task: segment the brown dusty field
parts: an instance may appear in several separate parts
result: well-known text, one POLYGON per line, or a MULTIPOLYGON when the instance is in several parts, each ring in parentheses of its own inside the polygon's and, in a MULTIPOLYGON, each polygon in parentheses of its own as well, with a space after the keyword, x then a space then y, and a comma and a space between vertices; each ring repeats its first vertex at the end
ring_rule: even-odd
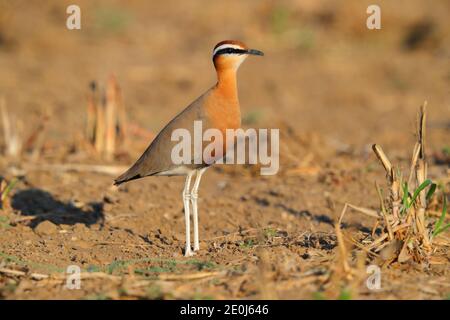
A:
MULTIPOLYGON (((366 252, 348 239, 370 239, 376 219, 355 211, 348 211, 340 229, 335 228, 345 202, 378 211, 380 205, 375 180, 387 194, 386 173, 370 147, 375 143, 382 146, 392 163, 408 174, 415 138, 416 113, 423 101, 428 101, 427 144, 428 177, 439 186, 431 203, 426 225, 431 228, 438 220, 445 194, 450 194, 450 5, 449 1, 378 1, 382 11, 382 30, 366 29, 367 7, 372 1, 138 1, 0 1, 0 102, 2 110, 0 173, 9 182, 19 178, 13 189, 5 196, 0 213, 0 299, 450 299, 450 236, 448 230, 438 235, 426 261, 390 259, 384 250, 366 252), (217 41, 236 38, 266 53, 263 58, 250 58, 239 68, 238 85, 244 128, 280 128, 280 172, 274 176, 260 176, 257 166, 217 165, 207 171, 200 187, 199 209, 201 250, 192 258, 184 258, 184 217, 181 196, 184 177, 151 177, 113 188, 112 180, 144 151, 153 136, 178 112, 216 82, 210 52, 217 41), (114 74, 122 93, 129 128, 127 143, 121 143, 112 158, 104 159, 85 138, 87 98, 93 79, 103 89, 109 76, 114 74), (66 6, 75 2, 82 8, 82 30, 66 30, 66 6), (19 153, 8 155, 4 113, 7 109, 12 128, 23 145, 19 153), (71 290, 65 287, 67 266, 76 265, 82 269, 81 289, 71 290), (381 267, 381 289, 370 290, 366 285, 366 265, 381 267), (113 174, 92 172, 93 164, 112 168, 113 174), (338 240, 337 231, 342 229, 345 241, 338 240)), ((382 223, 374 233, 384 233, 382 223)))

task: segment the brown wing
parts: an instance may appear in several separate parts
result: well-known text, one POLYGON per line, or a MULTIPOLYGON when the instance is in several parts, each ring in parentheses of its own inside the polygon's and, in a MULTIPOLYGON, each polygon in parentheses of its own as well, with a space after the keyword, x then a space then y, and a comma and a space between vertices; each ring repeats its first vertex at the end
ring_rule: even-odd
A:
MULTIPOLYGON (((131 168, 114 180, 114 184, 117 185, 132 180, 172 170, 178 166, 173 163, 171 157, 172 148, 179 142, 175 141, 171 141, 171 137, 173 130, 181 128, 187 129, 193 138, 194 120, 202 120, 204 125, 208 126, 203 106, 211 91, 208 91, 196 100, 180 113, 166 125, 152 142, 141 156, 131 168)), ((185 166, 194 169, 206 166, 206 164, 194 164, 185 166)))

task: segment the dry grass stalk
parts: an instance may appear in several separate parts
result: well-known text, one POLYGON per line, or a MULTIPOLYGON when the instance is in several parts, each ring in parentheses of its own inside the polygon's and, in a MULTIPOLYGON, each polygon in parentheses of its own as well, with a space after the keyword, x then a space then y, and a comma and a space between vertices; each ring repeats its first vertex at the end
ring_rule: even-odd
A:
MULTIPOLYGON (((395 167, 391 163, 381 147, 375 143, 372 148, 375 154, 382 164, 387 174, 388 184, 390 188, 390 193, 392 205, 392 212, 394 217, 398 218, 399 212, 399 208, 401 201, 399 197, 400 193, 400 178, 397 173, 395 167)), ((378 192, 378 186, 377 189, 378 192)))
POLYGON ((96 109, 95 141, 94 142, 95 150, 96 150, 98 154, 102 155, 104 151, 105 147, 105 134, 106 130, 105 119, 105 108, 103 104, 99 104, 96 109))
POLYGON ((117 118, 118 136, 118 140, 121 146, 126 146, 127 142, 128 123, 127 118, 126 110, 123 101, 122 91, 116 82, 115 93, 117 109, 117 118))
POLYGON ((419 158, 419 153, 421 149, 421 146, 417 141, 414 147, 413 154, 411 162, 410 173, 408 181, 408 185, 412 185, 413 180, 415 171, 415 168, 417 164, 418 156, 419 158))
POLYGON ((227 272, 219 271, 214 271, 212 272, 200 272, 185 274, 159 274, 157 278, 158 280, 169 281, 188 281, 201 279, 220 276, 224 276, 227 272))
POLYGON ((19 122, 15 119, 14 115, 10 114, 6 106, 6 101, 3 96, 0 101, 0 109, 2 120, 5 147, 5 151, 8 156, 15 157, 19 156, 22 150, 23 142, 20 134, 19 133, 19 126, 20 128, 19 122))
MULTIPOLYGON (((426 109, 427 103, 425 102, 421 107, 418 115, 417 134, 418 144, 420 144, 420 151, 418 157, 416 169, 416 177, 418 186, 422 185, 425 181, 427 177, 427 167, 425 149, 426 121, 427 116, 426 113, 426 109)), ((427 229, 425 223, 425 213, 427 205, 426 196, 426 190, 424 189, 419 192, 419 204, 418 209, 416 214, 418 231, 422 238, 423 244, 429 252, 430 248, 430 242, 427 229)))
POLYGON ((123 103, 121 91, 115 76, 111 75, 108 80, 106 91, 102 96, 99 103, 97 85, 93 82, 91 85, 91 91, 88 96, 87 109, 87 117, 85 133, 87 141, 94 145, 97 154, 109 160, 113 158, 119 145, 123 145, 126 141, 126 112, 123 103))
POLYGON ((375 154, 378 158, 384 167, 386 172, 387 172, 389 177, 392 178, 391 174, 392 172, 392 165, 391 163, 380 146, 376 144, 375 143, 372 147, 373 150, 375 154))
POLYGON ((44 114, 36 121, 37 125, 32 130, 30 134, 25 137, 22 122, 16 118, 13 113, 12 115, 6 107, 6 103, 4 97, 0 101, 0 112, 3 130, 4 140, 4 150, 6 155, 12 157, 18 157, 25 151, 31 152, 31 161, 36 161, 40 156, 44 146, 45 140, 45 134, 47 130, 50 111, 46 110, 44 114))
MULTIPOLYGON (((343 233, 339 222, 335 226, 335 230, 338 248, 338 252, 334 258, 336 263, 332 265, 330 276, 326 279, 325 290, 325 297, 333 299, 354 299, 358 297, 360 287, 364 278, 365 272, 365 261, 367 256, 365 250, 359 252, 355 260, 352 261, 351 256, 351 250, 347 245, 355 244, 359 248, 364 247, 343 233)), ((376 254, 366 250, 370 255, 379 256, 376 254)), ((340 215, 343 216, 347 207, 346 206, 340 215)))
POLYGON ((49 117, 50 113, 47 109, 39 121, 37 126, 31 134, 27 140, 25 144, 25 149, 31 150, 31 161, 37 161, 41 154, 44 144, 50 116, 49 117))
MULTIPOLYGON (((429 201, 437 186, 427 179, 427 166, 425 149, 426 127, 426 101, 418 111, 417 140, 415 144, 411 161, 411 171, 407 182, 403 182, 401 172, 393 166, 381 147, 377 145, 373 145, 373 150, 386 172, 389 195, 384 197, 378 184, 376 182, 376 188, 380 203, 380 210, 381 214, 376 223, 373 230, 379 226, 383 227, 381 235, 376 238, 368 245, 356 245, 361 249, 369 254, 385 251, 390 248, 400 248, 393 252, 394 257, 388 261, 404 262, 411 259, 417 262, 423 262, 430 261, 431 254, 435 251, 434 247, 433 238, 436 234, 438 223, 434 224, 427 223, 427 218, 431 217, 429 205, 429 201)), ((346 204, 339 220, 341 222, 348 207, 367 214, 372 210, 346 204)), ((439 226, 442 223, 446 212, 444 207, 439 226)), ((374 231, 371 237, 375 237, 374 231)))
POLYGON ((341 224, 346 212, 347 212, 347 209, 350 208, 356 211, 364 214, 371 217, 378 218, 380 217, 380 214, 375 210, 370 209, 357 206, 353 205, 349 203, 345 203, 339 219, 337 223, 341 224))
POLYGON ((391 224, 389 220, 388 213, 385 206, 383 197, 381 191, 381 190, 377 182, 375 182, 375 184, 377 192, 380 202, 381 212, 383 216, 385 224, 386 227, 388 232, 388 236, 389 240, 393 240, 394 238, 394 233, 393 233, 391 224))
MULTIPOLYGON (((27 275, 27 273, 22 271, 11 269, 4 268, 0 268, 0 272, 1 274, 5 274, 11 276, 22 277, 27 275)), ((32 273, 29 275, 32 279, 36 280, 40 280, 45 279, 49 277, 49 275, 36 273, 32 273)))
POLYGON ((349 264, 347 258, 348 255, 346 245, 345 247, 344 237, 341 230, 340 225, 341 224, 336 224, 335 226, 335 230, 337 239, 339 252, 339 257, 342 265, 343 271, 348 275, 346 276, 350 278, 352 277, 350 265, 349 264))
POLYGON ((106 119, 106 132, 105 151, 105 155, 107 159, 111 160, 115 152, 116 144, 116 135, 117 113, 117 84, 116 80, 114 76, 110 76, 107 87, 106 92, 106 119))
POLYGON ((86 137, 89 142, 93 144, 95 143, 96 129, 97 107, 98 107, 97 86, 96 82, 94 80, 90 86, 91 91, 89 93, 87 99, 88 100, 87 107, 87 112, 86 133, 86 137))

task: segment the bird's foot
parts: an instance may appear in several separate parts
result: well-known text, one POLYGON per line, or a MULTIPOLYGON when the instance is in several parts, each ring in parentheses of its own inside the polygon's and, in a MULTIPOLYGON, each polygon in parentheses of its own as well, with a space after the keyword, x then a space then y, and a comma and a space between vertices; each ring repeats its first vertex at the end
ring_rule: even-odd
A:
POLYGON ((184 256, 186 257, 190 257, 194 255, 195 254, 191 249, 190 247, 189 247, 185 249, 185 252, 184 256))
POLYGON ((195 252, 200 250, 199 244, 197 243, 198 244, 194 244, 193 251, 195 252))

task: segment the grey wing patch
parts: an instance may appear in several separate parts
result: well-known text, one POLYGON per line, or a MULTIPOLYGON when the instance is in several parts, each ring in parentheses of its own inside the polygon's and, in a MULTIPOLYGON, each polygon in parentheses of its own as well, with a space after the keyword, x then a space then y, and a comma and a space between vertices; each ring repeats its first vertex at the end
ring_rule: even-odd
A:
MULTIPOLYGON (((181 112, 166 125, 155 138, 136 162, 124 173, 114 180, 115 186, 125 182, 153 175, 162 174, 165 172, 178 172, 175 169, 180 166, 173 163, 171 156, 172 149, 179 142, 171 140, 172 132, 176 129, 182 128, 188 130, 193 138, 194 121, 199 120, 203 121, 205 119, 202 105, 207 94, 204 94, 181 112)), ((196 169, 205 165, 183 165, 189 169, 196 169)), ((191 144, 193 143, 191 138, 191 144)))

